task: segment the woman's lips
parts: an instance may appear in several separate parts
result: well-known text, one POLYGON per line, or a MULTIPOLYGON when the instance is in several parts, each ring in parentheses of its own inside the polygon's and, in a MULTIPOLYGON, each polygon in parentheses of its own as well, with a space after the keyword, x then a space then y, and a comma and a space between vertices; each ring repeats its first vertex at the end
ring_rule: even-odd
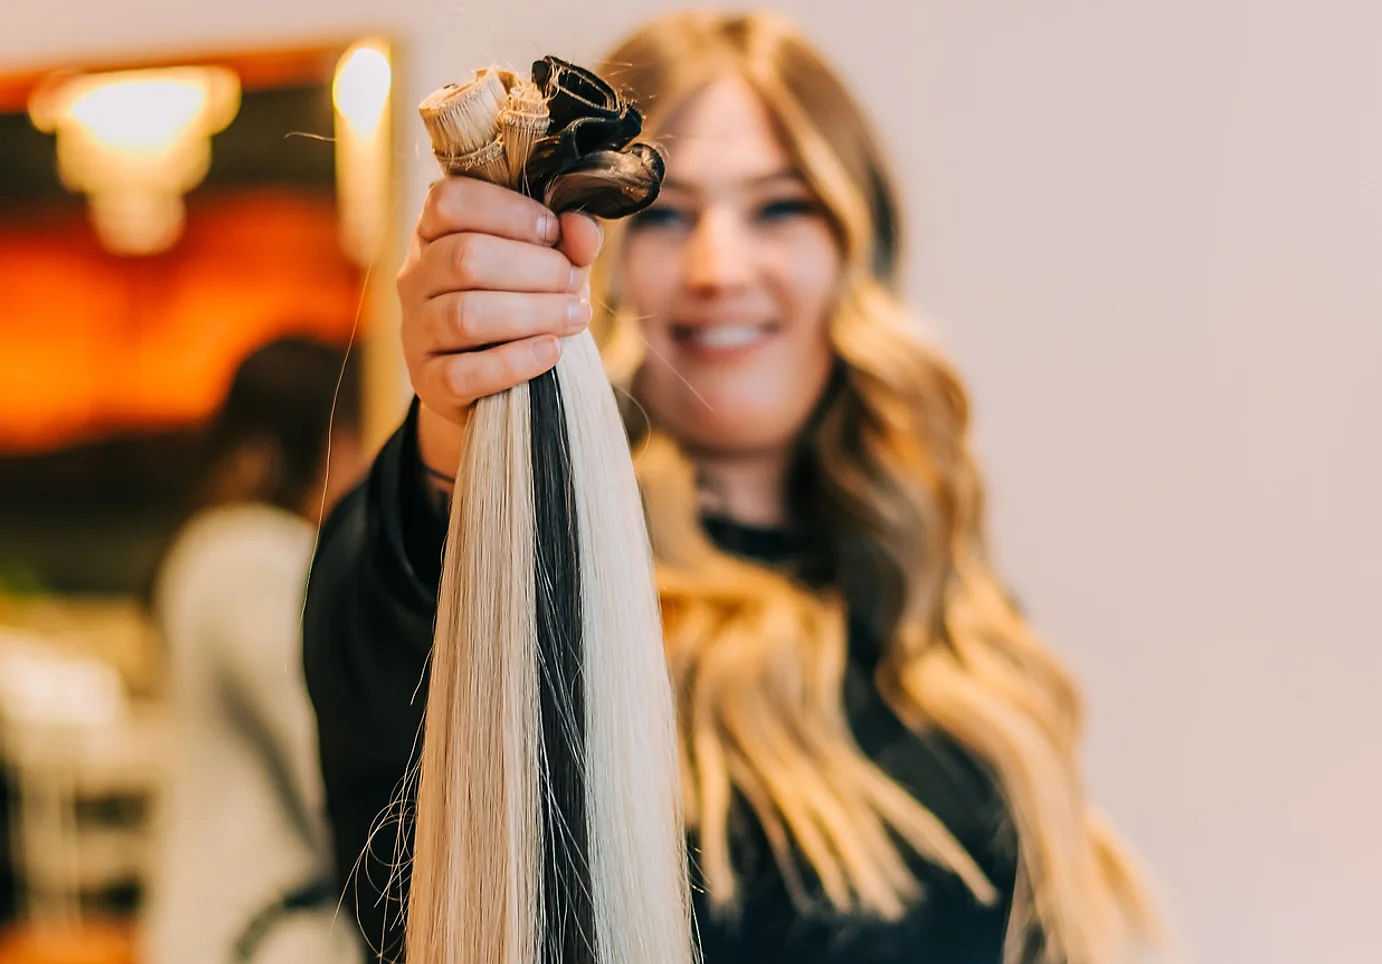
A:
POLYGON ((671 334, 678 349, 709 358, 726 358, 746 353, 764 344, 778 331, 774 323, 726 323, 722 324, 699 324, 671 325, 671 334))

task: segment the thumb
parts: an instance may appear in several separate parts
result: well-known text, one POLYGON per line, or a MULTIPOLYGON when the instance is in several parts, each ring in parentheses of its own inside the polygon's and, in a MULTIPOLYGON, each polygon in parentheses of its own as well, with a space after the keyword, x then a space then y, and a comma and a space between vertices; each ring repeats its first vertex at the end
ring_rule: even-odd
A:
POLYGON ((595 218, 582 212, 567 212, 560 215, 559 220, 561 232, 557 247, 576 267, 588 267, 593 263, 603 243, 603 229, 595 218))

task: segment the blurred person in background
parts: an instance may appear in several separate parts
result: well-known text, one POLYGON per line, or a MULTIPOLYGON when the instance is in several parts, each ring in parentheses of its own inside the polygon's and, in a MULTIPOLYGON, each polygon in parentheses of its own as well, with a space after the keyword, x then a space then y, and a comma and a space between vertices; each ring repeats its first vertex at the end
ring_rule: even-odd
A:
POLYGON ((1126 959, 1152 929, 1147 899, 1123 847, 1086 798, 1079 759, 1081 712, 1076 685, 1015 607, 986 550, 983 483, 970 447, 969 399, 960 378, 899 301, 899 211, 879 144, 841 80, 794 28, 773 16, 684 12, 650 22, 595 65, 648 109, 644 136, 668 147, 668 175, 659 201, 632 219, 602 228, 579 213, 555 219, 537 202, 478 180, 446 178, 430 190, 399 278, 403 345, 416 398, 401 426, 322 531, 305 614, 305 654, 345 895, 375 956, 400 960, 413 801, 394 799, 419 738, 449 493, 471 402, 537 375, 557 362, 562 337, 593 323, 613 381, 631 400, 627 419, 657 556, 666 645, 679 709, 696 921, 706 964, 992 964, 1023 961, 1105 964, 1126 959))
POLYGON ((350 926, 334 926, 332 871, 314 723, 302 676, 300 623, 304 590, 319 518, 359 476, 358 391, 342 350, 306 338, 287 337, 259 347, 240 364, 208 433, 208 460, 197 509, 177 533, 157 572, 152 598, 155 619, 168 645, 170 692, 177 746, 160 806, 160 839, 142 937, 144 958, 154 964, 241 961, 267 962, 348 961, 357 956, 350 926))

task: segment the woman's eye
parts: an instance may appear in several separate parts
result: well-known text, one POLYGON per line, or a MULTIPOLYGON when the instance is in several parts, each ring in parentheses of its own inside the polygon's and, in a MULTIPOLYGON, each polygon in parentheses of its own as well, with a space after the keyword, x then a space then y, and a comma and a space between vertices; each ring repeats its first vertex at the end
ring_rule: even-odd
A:
POLYGON ((791 198, 768 202, 760 206, 757 211, 757 216, 760 221, 779 221, 799 216, 813 213, 817 210, 817 206, 812 200, 803 198, 791 198))
POLYGON ((686 220, 686 215, 678 209, 665 205, 648 207, 634 216, 630 220, 631 226, 638 228, 645 227, 674 226, 683 224, 686 220))

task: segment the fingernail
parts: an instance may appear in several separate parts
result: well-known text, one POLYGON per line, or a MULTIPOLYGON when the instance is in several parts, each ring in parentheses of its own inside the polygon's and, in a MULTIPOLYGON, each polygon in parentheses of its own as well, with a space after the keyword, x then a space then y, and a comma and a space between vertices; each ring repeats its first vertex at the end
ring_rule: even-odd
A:
POLYGON ((581 330, 588 325, 592 317, 592 309, 589 303, 577 300, 568 303, 566 313, 566 332, 573 333, 581 330))
POLYGON ((549 211, 545 211, 539 215, 537 228, 539 237, 548 242, 556 242, 560 232, 558 220, 555 214, 549 211))
POLYGON ((584 273, 583 269, 573 265, 572 267, 567 290, 571 292, 578 292, 584 283, 584 273))
POLYGON ((549 368, 556 363, 559 353, 559 343, 556 337, 544 337, 533 344, 533 354, 536 364, 544 368, 549 368))

